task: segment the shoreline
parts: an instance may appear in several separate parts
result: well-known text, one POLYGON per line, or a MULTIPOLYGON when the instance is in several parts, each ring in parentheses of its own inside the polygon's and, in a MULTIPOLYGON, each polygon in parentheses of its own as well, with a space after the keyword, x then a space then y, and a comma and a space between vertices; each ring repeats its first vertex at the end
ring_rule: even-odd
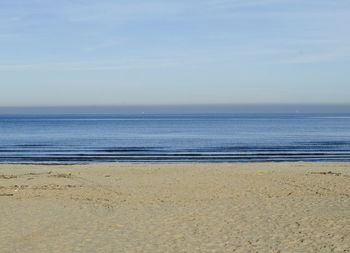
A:
POLYGON ((62 252, 90 252, 94 251, 113 252, 264 252, 350 252, 350 163, 328 162, 277 162, 269 163, 262 163, 125 163, 103 163, 83 165, 52 165, 0 164, 0 252, 35 252, 39 251, 62 252))
POLYGON ((240 165, 259 164, 263 165, 276 164, 321 164, 349 164, 350 166, 350 161, 345 160, 345 161, 340 160, 333 161, 335 160, 324 160, 320 161, 249 161, 245 162, 239 161, 224 161, 220 162, 216 161, 173 161, 175 162, 167 161, 152 162, 147 161, 133 162, 128 161, 108 162, 102 161, 102 162, 70 163, 34 163, 30 162, 26 163, 19 163, 15 162, 13 163, 3 162, 5 163, 0 162, 0 167, 1 165, 8 166, 13 165, 28 166, 26 165, 35 166, 83 166, 110 165, 114 164, 115 165, 188 165, 186 164, 193 165, 201 164, 206 165, 240 165))

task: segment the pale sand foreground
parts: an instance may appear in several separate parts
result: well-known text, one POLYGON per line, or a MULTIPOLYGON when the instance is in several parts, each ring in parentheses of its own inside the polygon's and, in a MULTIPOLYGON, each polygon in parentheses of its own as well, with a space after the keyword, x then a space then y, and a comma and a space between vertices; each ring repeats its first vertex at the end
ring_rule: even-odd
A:
POLYGON ((264 163, 262 164, 175 164, 171 165, 129 164, 107 164, 68 166, 0 165, 0 252, 350 252, 350 163, 264 163))

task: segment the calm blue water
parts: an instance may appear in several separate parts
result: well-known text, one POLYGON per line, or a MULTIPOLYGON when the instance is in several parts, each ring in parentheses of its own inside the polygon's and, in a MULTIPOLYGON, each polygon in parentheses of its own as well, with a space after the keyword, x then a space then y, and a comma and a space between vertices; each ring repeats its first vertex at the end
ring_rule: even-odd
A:
POLYGON ((0 163, 85 163, 108 162, 251 162, 274 161, 343 161, 350 162, 350 114, 252 114, 190 115, 185 115, 0 115, 0 163))

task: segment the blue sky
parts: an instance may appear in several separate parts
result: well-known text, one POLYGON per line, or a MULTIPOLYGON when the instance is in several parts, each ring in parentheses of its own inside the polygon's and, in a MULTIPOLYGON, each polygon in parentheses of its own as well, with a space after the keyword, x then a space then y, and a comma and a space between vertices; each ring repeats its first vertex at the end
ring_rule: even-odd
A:
POLYGON ((122 1, 100 0, 1 0, 0 5, 0 106, 93 105, 175 104, 310 103, 350 103, 350 0, 194 0, 161 1, 135 0, 122 1))

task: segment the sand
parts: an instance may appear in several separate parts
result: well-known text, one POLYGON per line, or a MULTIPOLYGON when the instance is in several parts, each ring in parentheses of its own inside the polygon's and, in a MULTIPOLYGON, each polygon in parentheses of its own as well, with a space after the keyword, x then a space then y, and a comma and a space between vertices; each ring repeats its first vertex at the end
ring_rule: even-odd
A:
POLYGON ((0 165, 0 252, 179 252, 350 252, 350 163, 259 163, 251 164, 108 164, 82 165, 0 165))

